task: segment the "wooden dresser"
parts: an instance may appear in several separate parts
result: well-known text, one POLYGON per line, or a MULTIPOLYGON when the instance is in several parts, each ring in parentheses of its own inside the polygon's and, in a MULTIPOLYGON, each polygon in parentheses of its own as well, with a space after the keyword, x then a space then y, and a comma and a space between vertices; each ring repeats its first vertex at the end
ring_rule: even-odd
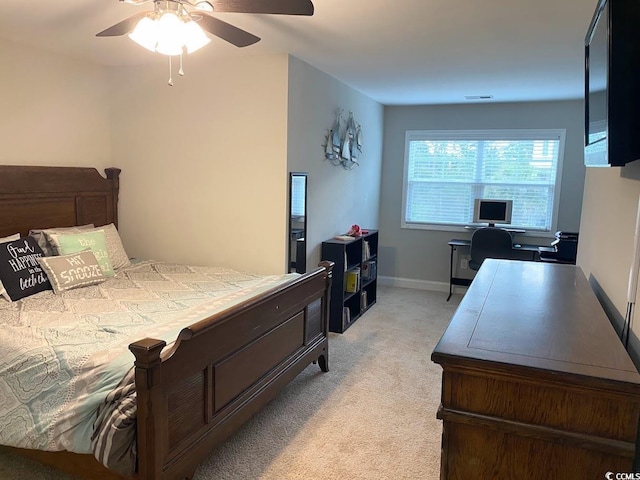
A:
POLYGON ((490 259, 484 262, 432 355, 432 360, 443 367, 441 404, 437 416, 443 420, 441 479, 519 479, 604 479, 606 472, 632 472, 640 410, 640 376, 578 266, 490 259))

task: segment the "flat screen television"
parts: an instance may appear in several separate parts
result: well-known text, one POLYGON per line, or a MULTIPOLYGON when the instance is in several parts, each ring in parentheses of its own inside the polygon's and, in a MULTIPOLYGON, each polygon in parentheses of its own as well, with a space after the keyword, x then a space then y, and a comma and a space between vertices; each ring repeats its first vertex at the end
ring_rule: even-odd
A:
POLYGON ((640 110, 640 65, 638 61, 640 54, 640 2, 636 0, 598 0, 596 8, 585 38, 585 100, 584 159, 586 166, 622 166, 640 158, 640 136, 637 131, 637 117, 640 110))
POLYGON ((495 226, 495 224, 510 224, 512 215, 512 200, 479 199, 475 199, 474 204, 474 208, 473 223, 487 223, 491 226, 495 226))

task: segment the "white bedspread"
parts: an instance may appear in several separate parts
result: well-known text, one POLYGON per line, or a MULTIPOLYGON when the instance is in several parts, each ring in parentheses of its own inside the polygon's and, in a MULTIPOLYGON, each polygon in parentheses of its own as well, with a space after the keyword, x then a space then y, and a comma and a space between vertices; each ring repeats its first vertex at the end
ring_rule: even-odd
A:
POLYGON ((73 290, 55 296, 50 290, 13 303, 0 299, 0 444, 31 449, 91 453, 90 439, 97 408, 133 365, 134 358, 127 348, 129 344, 146 336, 173 342, 181 329, 197 321, 297 276, 297 274, 262 276, 213 267, 198 267, 149 262, 133 264, 102 284, 73 290))

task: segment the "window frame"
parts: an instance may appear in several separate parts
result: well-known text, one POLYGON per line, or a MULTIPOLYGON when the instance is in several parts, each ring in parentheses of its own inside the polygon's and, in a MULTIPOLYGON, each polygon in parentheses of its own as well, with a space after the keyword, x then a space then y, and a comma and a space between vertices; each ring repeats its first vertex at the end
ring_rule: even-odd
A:
POLYGON ((462 141, 475 140, 544 140, 557 138, 559 142, 558 149, 558 157, 554 187, 552 214, 550 230, 526 230, 522 235, 541 237, 552 236, 557 229, 561 189, 566 133, 566 129, 480 129, 476 130, 405 130, 403 178, 401 213, 401 229, 425 230, 459 232, 468 232, 470 228, 474 228, 471 223, 466 226, 450 224, 440 224, 417 222, 408 222, 406 218, 408 189, 408 180, 410 141, 431 140, 435 141, 446 140, 457 140, 462 141))

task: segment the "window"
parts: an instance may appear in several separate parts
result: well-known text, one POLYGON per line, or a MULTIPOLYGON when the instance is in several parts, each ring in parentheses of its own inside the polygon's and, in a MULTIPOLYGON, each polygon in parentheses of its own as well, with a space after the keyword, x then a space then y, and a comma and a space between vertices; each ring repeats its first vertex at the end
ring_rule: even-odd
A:
POLYGON ((466 226, 472 223, 474 198, 503 199, 513 199, 512 228, 548 232, 555 229, 565 130, 474 130, 470 131, 410 131, 406 132, 403 196, 403 228, 419 228, 448 229, 452 226, 466 226))

